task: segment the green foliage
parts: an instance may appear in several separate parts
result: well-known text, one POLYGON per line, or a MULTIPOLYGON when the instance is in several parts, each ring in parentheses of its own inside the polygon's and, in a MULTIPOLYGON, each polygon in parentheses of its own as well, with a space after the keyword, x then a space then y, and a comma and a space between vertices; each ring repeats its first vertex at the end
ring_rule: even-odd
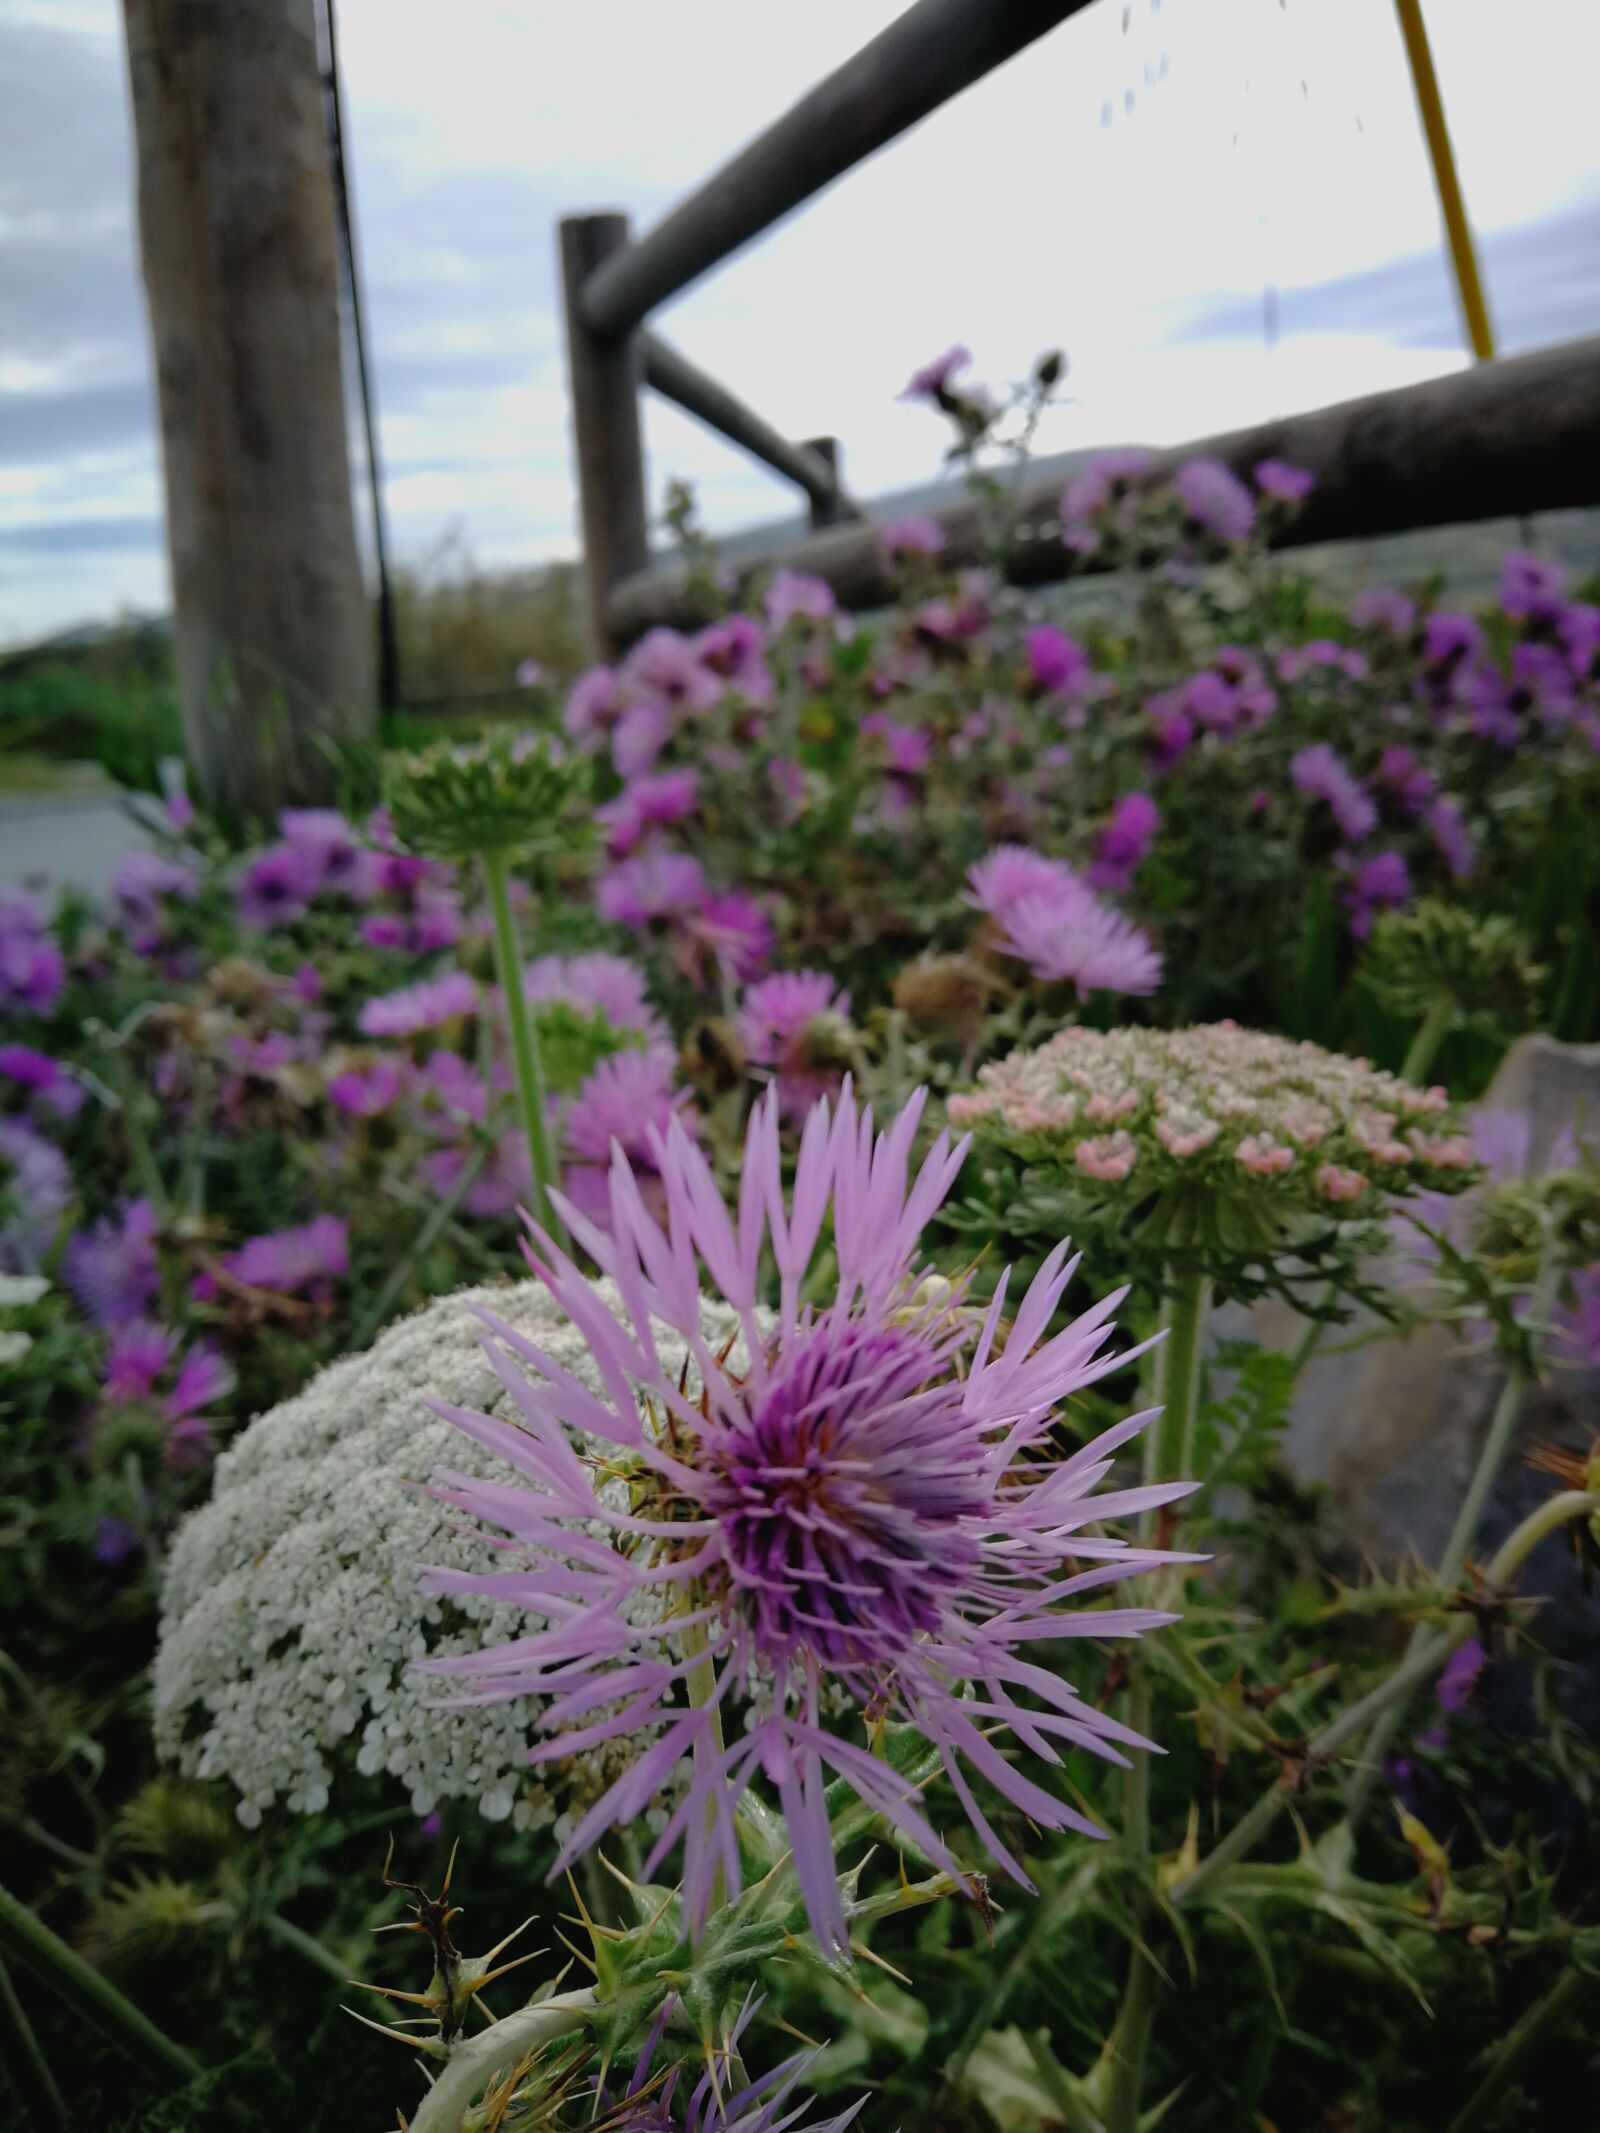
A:
POLYGON ((103 651, 92 661, 50 661, 0 674, 0 757, 44 757, 56 762, 90 761, 98 764, 114 782, 136 790, 160 791, 159 761, 182 753, 175 693, 162 656, 132 654, 120 660, 103 651))

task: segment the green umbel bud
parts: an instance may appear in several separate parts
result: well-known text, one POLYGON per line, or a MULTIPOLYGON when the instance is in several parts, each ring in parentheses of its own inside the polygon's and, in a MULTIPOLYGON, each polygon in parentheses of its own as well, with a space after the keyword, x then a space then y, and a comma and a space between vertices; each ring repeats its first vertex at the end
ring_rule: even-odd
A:
POLYGON ((1503 916, 1481 916, 1437 900, 1425 900, 1411 910, 1386 912, 1375 921, 1360 976, 1385 1009, 1419 1022, 1440 1006, 1448 1007, 1456 1026, 1480 1028, 1489 1033, 1530 1026, 1537 1019, 1539 995, 1545 973, 1533 961, 1518 927, 1503 916))
POLYGON ((400 842, 419 853, 460 863, 482 857, 488 850, 509 855, 556 854, 577 849, 585 838, 590 771, 586 761, 560 757, 544 737, 520 736, 515 742, 502 737, 467 749, 444 743, 397 761, 386 778, 386 801, 400 842))

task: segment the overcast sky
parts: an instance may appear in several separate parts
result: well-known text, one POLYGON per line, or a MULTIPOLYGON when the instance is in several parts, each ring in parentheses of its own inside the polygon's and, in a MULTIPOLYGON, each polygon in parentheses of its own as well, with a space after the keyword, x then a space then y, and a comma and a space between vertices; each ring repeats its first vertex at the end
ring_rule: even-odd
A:
MULTIPOLYGON (((662 313, 663 331, 790 434, 837 433, 860 494, 925 478, 938 464, 937 423, 894 398, 911 367, 953 339, 968 340, 991 379, 1020 376, 1039 348, 1067 350, 1072 394, 1042 445, 1178 439, 1446 371, 1463 362, 1431 183, 1390 0, 1099 0, 662 313), (1263 343, 1263 288, 1279 291, 1278 344, 1263 343)), ((401 553, 420 559, 452 533, 487 565, 571 553, 574 518, 551 230, 561 211, 620 206, 642 227, 897 12, 902 0, 584 0, 337 0, 392 522, 401 553)), ((118 0, 0 0, 0 644, 167 598, 153 399, 134 236, 126 85, 118 0)), ((1502 345, 1512 351, 1600 329, 1600 0, 1427 0, 1435 54, 1502 345)), ((669 408, 652 405, 647 426, 653 498, 672 473, 692 478, 713 529, 788 510, 791 494, 669 408)))

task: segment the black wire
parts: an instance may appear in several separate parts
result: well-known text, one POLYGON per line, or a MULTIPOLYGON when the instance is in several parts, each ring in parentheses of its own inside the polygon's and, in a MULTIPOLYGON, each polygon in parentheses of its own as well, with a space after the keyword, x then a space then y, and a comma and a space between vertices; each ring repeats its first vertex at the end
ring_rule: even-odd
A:
POLYGON ((372 514, 372 532, 378 587, 379 698, 383 713, 392 714, 400 705, 400 664, 396 616, 389 568, 383 482, 374 391, 367 358, 363 303, 347 170, 333 0, 319 0, 325 59, 323 78, 330 166, 352 327, 354 355, 363 419, 372 514))

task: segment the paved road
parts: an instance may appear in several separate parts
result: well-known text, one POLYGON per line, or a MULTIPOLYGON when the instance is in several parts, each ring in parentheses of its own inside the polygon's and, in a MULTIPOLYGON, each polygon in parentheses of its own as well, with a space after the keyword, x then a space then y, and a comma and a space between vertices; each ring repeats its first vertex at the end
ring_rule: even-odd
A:
POLYGON ((118 862, 128 851, 151 848, 152 842, 105 788, 87 791, 0 795, 0 889, 20 886, 73 887, 98 895, 107 891, 118 862))

